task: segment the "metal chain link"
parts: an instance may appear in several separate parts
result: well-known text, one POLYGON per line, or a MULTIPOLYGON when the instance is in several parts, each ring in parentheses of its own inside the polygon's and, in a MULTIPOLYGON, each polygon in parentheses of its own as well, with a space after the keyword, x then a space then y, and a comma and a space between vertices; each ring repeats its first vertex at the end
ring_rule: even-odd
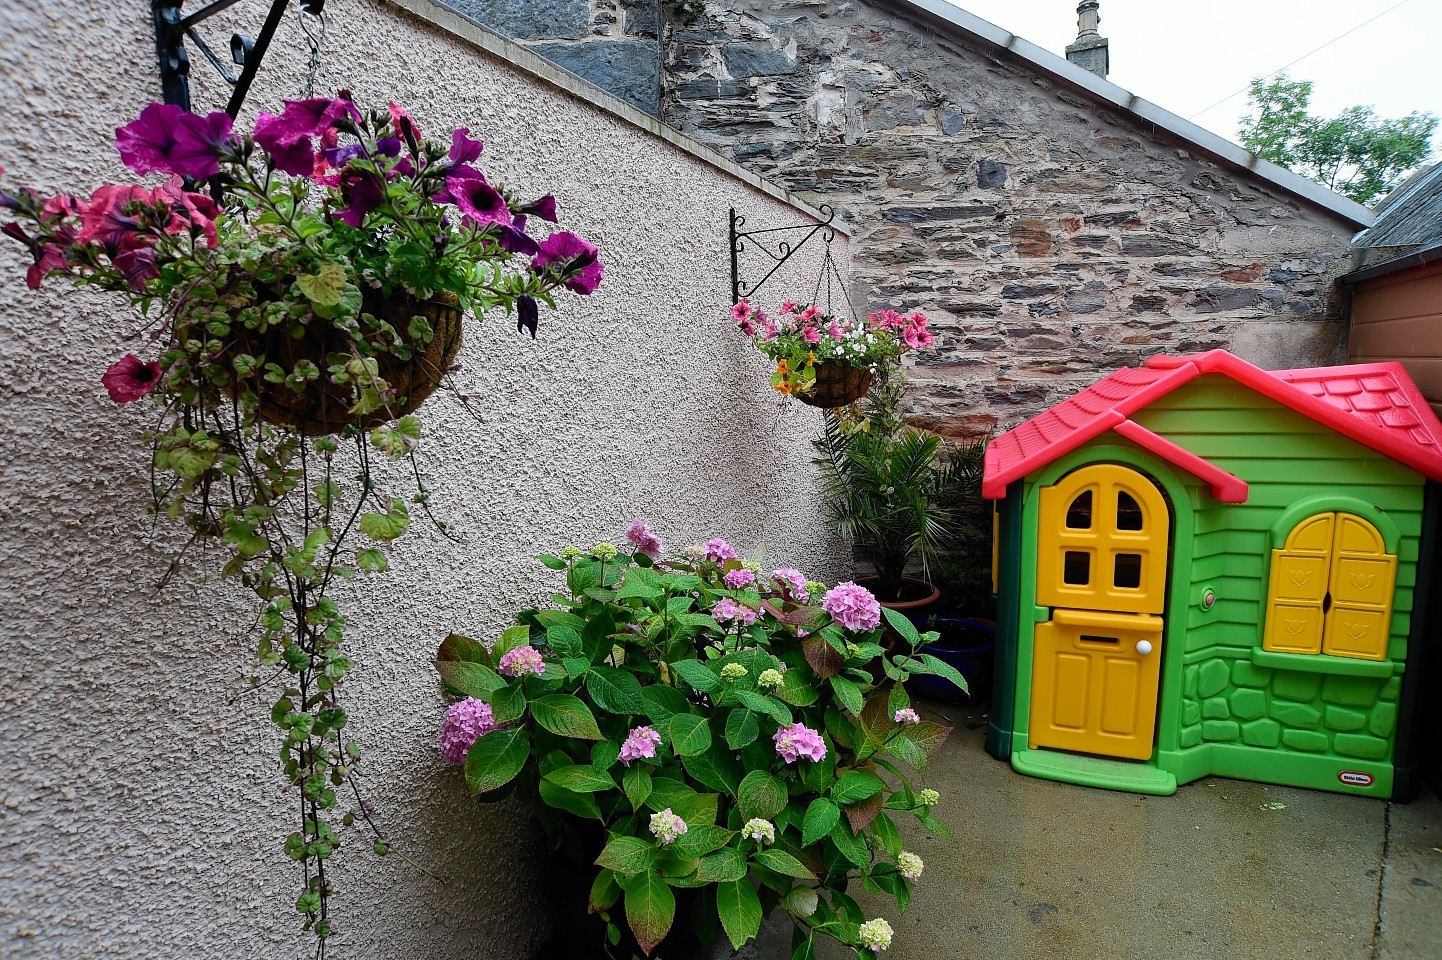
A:
POLYGON ((309 61, 307 71, 301 85, 301 95, 306 98, 313 98, 318 84, 326 91, 330 91, 331 83, 321 57, 321 44, 326 38, 326 22, 323 14, 312 14, 309 9, 309 5, 302 0, 297 6, 297 18, 301 29, 305 36, 309 51, 309 61), (312 20, 318 25, 318 30, 312 27, 312 20))

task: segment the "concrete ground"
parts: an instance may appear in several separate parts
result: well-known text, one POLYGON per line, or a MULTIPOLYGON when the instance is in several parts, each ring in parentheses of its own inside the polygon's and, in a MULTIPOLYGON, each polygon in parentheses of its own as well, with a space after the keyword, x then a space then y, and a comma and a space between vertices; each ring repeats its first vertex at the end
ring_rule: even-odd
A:
POLYGON ((1442 956, 1442 803, 1432 793, 1407 805, 1212 777, 1184 786, 1172 797, 1150 797, 1087 788, 1021 776, 983 752, 985 712, 964 707, 925 704, 925 716, 955 725, 955 732, 933 763, 926 783, 944 796, 937 813, 958 835, 952 844, 913 831, 908 844, 927 864, 910 910, 897 922, 894 905, 880 899, 866 905, 893 920, 897 935, 886 957, 904 960, 1258 960, 1439 960, 1442 956))

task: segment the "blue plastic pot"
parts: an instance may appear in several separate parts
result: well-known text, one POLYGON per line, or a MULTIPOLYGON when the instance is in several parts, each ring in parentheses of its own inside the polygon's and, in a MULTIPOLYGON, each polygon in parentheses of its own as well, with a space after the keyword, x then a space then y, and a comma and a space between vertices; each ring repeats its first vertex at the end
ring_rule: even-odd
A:
POLYGON ((914 618, 915 624, 920 631, 934 630, 941 634, 937 642, 924 645, 920 650, 934 656, 958 670, 967 681, 969 695, 950 681, 934 675, 916 675, 909 681, 915 692, 930 699, 945 701, 977 700, 989 693, 995 643, 996 625, 989 620, 955 617, 914 618))

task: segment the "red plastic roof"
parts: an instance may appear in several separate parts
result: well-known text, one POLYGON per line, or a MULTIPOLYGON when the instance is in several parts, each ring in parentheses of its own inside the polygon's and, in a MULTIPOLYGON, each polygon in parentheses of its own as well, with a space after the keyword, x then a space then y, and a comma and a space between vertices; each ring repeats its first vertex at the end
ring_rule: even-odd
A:
MULTIPOLYGON (((1010 483, 1044 466, 1109 430, 1141 437, 1140 427, 1128 420, 1130 415, 1204 373, 1220 373, 1366 446, 1400 462, 1435 480, 1442 480, 1442 426, 1401 364, 1392 362, 1267 372, 1221 349, 1189 356, 1155 356, 1139 369, 1124 368, 997 438, 987 448, 982 495, 999 500, 1010 483)), ((1165 440, 1148 447, 1175 465, 1210 482, 1219 498, 1235 502, 1240 481, 1165 440)))

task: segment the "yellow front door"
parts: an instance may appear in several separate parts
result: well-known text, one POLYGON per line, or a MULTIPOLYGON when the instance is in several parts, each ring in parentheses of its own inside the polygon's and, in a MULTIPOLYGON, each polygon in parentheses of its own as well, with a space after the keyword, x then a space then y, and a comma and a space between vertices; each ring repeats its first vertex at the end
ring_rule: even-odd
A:
POLYGON ((1037 625, 1034 638, 1029 745, 1138 760, 1150 759, 1153 747, 1159 683, 1170 521, 1166 503, 1154 484, 1135 470, 1105 463, 1077 470, 1041 491, 1038 519, 1037 604, 1053 608, 1050 620, 1037 625))

